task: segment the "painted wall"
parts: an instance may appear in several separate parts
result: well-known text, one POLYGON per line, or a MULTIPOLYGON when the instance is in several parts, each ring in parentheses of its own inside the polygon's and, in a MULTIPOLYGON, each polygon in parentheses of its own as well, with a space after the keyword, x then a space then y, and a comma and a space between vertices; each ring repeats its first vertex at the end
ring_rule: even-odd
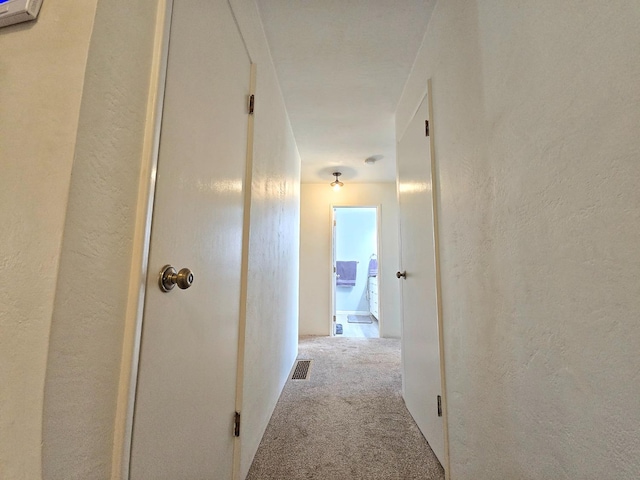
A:
POLYGON ((247 290, 246 321, 242 417, 240 476, 245 477, 297 354, 298 330, 298 285, 300 197, 300 159, 258 12, 253 0, 232 0, 231 4, 253 62, 257 64, 256 100, 250 218, 249 263, 247 290))
POLYGON ((531 479, 613 478, 632 479, 640 477, 640 415, 638 369, 640 362, 640 242, 640 138, 637 134, 640 117, 640 11, 636 1, 539 2, 450 0, 438 2, 396 114, 398 133, 404 129, 426 89, 426 78, 433 78, 433 130, 439 184, 443 309, 452 479, 524 478, 531 479))
POLYGON ((0 91, 0 172, 0 263, 3 273, 0 279, 0 433, 0 479, 36 479, 41 477, 42 408, 48 345, 59 260, 87 57, 97 1, 52 0, 44 2, 38 20, 0 29, 0 75, 2 87, 0 91))
POLYGON ((157 0, 131 3, 117 0, 99 3, 89 50, 71 180, 50 339, 44 403, 42 460, 44 478, 106 478, 110 476, 124 327, 129 291, 129 281, 148 98, 157 0))
POLYGON ((301 201, 300 250, 300 335, 330 335, 331 286, 330 281, 331 251, 331 214, 332 206, 373 206, 380 205, 381 225, 381 235, 379 247, 380 264, 379 273, 379 295, 381 316, 380 329, 381 337, 400 338, 400 300, 398 283, 395 274, 399 265, 398 226, 397 201, 395 183, 359 184, 354 183, 348 184, 338 192, 334 192, 326 182, 321 184, 302 184, 300 196, 301 201))
POLYGON ((341 261, 355 260, 359 262, 357 266, 356 284, 354 287, 336 286, 336 311, 369 311, 369 305, 367 297, 368 280, 368 265, 372 254, 377 253, 377 214, 376 209, 337 208, 335 213, 336 227, 336 260, 341 261))

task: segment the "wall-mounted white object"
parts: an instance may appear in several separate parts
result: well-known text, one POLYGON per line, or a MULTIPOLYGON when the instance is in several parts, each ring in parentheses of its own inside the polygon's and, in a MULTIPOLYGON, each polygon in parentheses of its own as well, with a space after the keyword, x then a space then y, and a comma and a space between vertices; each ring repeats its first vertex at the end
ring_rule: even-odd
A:
POLYGON ((3 27, 19 23, 36 19, 42 4, 42 0, 0 0, 0 27, 3 27))

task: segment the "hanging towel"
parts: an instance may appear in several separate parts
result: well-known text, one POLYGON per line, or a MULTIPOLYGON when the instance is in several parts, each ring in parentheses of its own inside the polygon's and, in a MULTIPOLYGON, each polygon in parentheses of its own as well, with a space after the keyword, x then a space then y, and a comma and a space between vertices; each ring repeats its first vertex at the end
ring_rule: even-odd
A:
POLYGON ((356 284, 357 261, 336 261, 336 271, 337 275, 336 284, 338 286, 355 286, 356 284))
POLYGON ((371 259, 369 262, 368 271, 368 275, 369 277, 373 277, 377 276, 378 272, 378 263, 377 259, 371 259))

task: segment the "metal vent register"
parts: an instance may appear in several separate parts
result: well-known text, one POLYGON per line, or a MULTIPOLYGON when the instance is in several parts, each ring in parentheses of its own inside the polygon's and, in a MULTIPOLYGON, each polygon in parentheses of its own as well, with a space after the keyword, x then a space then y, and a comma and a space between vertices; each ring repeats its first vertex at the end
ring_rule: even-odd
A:
POLYGON ((312 361, 310 360, 298 360, 295 366, 293 374, 291 378, 293 380, 309 380, 309 373, 312 361))

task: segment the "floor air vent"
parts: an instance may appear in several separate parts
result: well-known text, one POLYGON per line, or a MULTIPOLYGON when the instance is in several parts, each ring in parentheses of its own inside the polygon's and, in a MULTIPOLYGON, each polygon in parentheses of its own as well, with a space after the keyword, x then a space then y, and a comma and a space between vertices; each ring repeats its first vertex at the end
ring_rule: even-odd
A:
POLYGON ((298 360, 295 367, 293 374, 291 378, 293 380, 309 380, 309 373, 311 365, 312 360, 298 360))

